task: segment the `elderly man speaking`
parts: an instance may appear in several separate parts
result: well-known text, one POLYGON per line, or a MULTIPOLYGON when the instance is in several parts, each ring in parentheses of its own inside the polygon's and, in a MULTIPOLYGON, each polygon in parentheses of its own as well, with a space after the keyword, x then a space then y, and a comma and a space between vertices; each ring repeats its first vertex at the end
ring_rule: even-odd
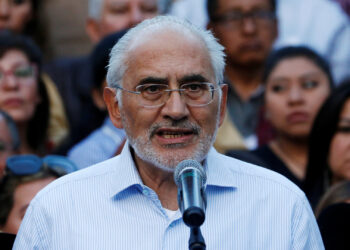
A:
POLYGON ((188 249, 189 229, 183 221, 177 198, 178 188, 174 180, 174 171, 184 160, 191 159, 198 163, 207 177, 205 188, 207 205, 201 230, 207 249, 277 249, 324 249, 318 228, 309 205, 303 193, 293 184, 283 177, 268 170, 219 154, 212 147, 217 130, 224 118, 227 87, 223 83, 224 56, 223 49, 210 32, 201 30, 184 21, 171 17, 160 16, 143 22, 128 32, 112 49, 107 78, 108 86, 103 93, 110 117, 116 127, 125 129, 128 140, 121 154, 111 159, 64 177, 51 184, 35 197, 28 209, 16 240, 14 249, 143 249, 149 250, 164 249, 188 249))

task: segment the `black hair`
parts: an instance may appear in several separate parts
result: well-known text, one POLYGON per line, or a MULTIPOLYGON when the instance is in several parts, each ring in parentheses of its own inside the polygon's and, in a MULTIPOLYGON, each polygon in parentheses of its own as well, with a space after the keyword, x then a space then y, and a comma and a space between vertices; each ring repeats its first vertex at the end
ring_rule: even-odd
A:
MULTIPOLYGON (((217 2, 220 0, 207 0, 207 11, 209 19, 210 20, 214 20, 216 15, 216 12, 218 8, 219 3, 217 2)), ((276 15, 276 0, 269 0, 272 12, 273 11, 276 15)))
POLYGON ((305 180, 303 189, 308 197, 311 204, 315 206, 319 199, 330 185, 332 174, 328 162, 330 144, 337 130, 340 114, 346 101, 350 99, 350 78, 333 91, 330 96, 326 99, 314 121, 309 138, 309 146, 308 161, 305 180))
POLYGON ((127 31, 128 30, 125 30, 109 35, 101 40, 95 47, 89 58, 91 62, 92 67, 92 71, 93 87, 97 89, 101 87, 103 82, 105 79, 107 72, 107 67, 109 62, 109 58, 110 52, 113 47, 118 41, 127 31))
POLYGON ((14 121, 5 111, 1 110, 0 111, 0 117, 3 117, 5 120, 5 122, 9 130, 12 142, 12 150, 16 150, 19 148, 20 144, 20 140, 18 132, 16 125, 14 121))
POLYGON ((334 87, 334 82, 333 78, 328 62, 321 56, 316 52, 310 48, 303 46, 286 46, 271 52, 266 61, 262 78, 263 83, 267 83, 266 82, 269 76, 276 66, 283 60, 298 57, 302 57, 307 59, 314 63, 314 64, 324 72, 328 79, 329 84, 331 89, 335 88, 334 87))
POLYGON ((47 133, 49 120, 49 101, 47 91, 44 83, 41 77, 41 66, 42 58, 40 49, 36 45, 31 39, 25 36, 13 33, 9 31, 0 32, 0 58, 2 58, 7 51, 12 50, 18 50, 24 53, 28 57, 29 61, 33 63, 37 66, 38 70, 37 79, 38 86, 38 90, 40 97, 41 101, 36 107, 35 113, 32 118, 29 122, 28 127, 27 139, 29 146, 36 150, 40 149, 44 146, 47 137, 47 133))

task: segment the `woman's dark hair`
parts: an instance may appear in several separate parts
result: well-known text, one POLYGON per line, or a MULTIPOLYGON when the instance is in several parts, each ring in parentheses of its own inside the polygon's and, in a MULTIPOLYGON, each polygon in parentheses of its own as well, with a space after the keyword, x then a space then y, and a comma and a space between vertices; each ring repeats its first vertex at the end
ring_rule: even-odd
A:
POLYGON ((45 85, 41 77, 41 66, 42 58, 40 49, 35 44, 31 39, 25 36, 17 34, 8 31, 0 32, 0 58, 2 58, 7 51, 12 50, 18 50, 24 53, 28 57, 29 61, 33 63, 37 66, 38 70, 37 80, 39 93, 41 102, 37 106, 34 114, 32 118, 29 122, 28 127, 27 139, 29 146, 36 150, 41 150, 44 145, 47 136, 47 132, 49 119, 49 101, 48 96, 45 85))
POLYGON ((267 80, 271 73, 280 62, 286 59, 301 57, 305 58, 311 61, 325 73, 328 79, 331 89, 335 88, 334 87, 334 82, 333 78, 328 62, 321 56, 313 50, 307 47, 303 46, 288 46, 272 51, 268 57, 264 69, 262 80, 265 84, 267 80))
POLYGON ((340 114, 346 101, 350 99, 350 79, 349 79, 336 88, 326 100, 320 110, 314 121, 309 138, 309 146, 308 161, 305 180, 303 189, 308 197, 311 204, 315 206, 319 199, 330 185, 330 183, 332 176, 328 163, 329 151, 331 142, 337 130, 340 114))

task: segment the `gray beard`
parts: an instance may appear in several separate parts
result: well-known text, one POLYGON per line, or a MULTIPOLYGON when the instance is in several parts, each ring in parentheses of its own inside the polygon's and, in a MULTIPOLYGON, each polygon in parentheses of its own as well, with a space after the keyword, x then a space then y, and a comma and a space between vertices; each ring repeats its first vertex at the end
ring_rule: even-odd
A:
MULTIPOLYGON (((178 164, 182 161, 186 159, 192 159, 201 162, 205 159, 210 149, 214 143, 216 135, 218 128, 218 118, 217 118, 215 130, 213 134, 209 135, 205 135, 201 137, 194 151, 186 153, 177 153, 174 151, 169 150, 169 152, 160 154, 153 147, 151 140, 151 138, 156 128, 163 126, 169 127, 169 124, 155 124, 149 129, 145 135, 137 138, 135 138, 127 131, 130 131, 127 123, 124 119, 123 123, 129 142, 129 143, 134 150, 137 156, 144 161, 147 162, 164 171, 173 172, 178 164)), ((197 125, 189 122, 185 122, 183 126, 178 126, 182 128, 185 127, 191 127, 197 129, 199 137, 202 132, 201 128, 197 125)), ((184 145, 180 144, 173 144, 168 146, 168 148, 180 148, 184 145)))

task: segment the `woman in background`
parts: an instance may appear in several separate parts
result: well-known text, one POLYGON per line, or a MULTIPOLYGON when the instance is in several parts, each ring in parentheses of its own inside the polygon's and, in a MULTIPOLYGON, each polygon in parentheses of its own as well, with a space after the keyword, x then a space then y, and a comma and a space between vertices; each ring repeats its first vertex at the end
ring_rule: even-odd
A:
POLYGON ((350 81, 346 81, 335 90, 329 98, 325 102, 316 118, 310 135, 309 150, 306 178, 304 186, 304 190, 310 201, 314 206, 318 202, 321 196, 327 191, 329 187, 341 181, 350 180, 350 81))
MULTIPOLYGON (((265 118, 270 124, 275 134, 274 138, 268 143, 251 152, 264 166, 285 176, 296 184, 301 188, 305 176, 308 153, 309 134, 315 117, 325 99, 329 96, 333 87, 333 80, 328 65, 320 56, 310 49, 305 47, 286 47, 271 53, 268 59, 263 77, 265 88, 264 100, 265 118)), ((233 153, 232 156, 238 156, 233 153)))
POLYGON ((15 35, 11 33, 2 33, 0 36, 0 108, 6 112, 12 117, 16 124, 20 137, 21 144, 19 148, 19 153, 24 154, 29 153, 43 155, 50 151, 52 147, 47 137, 48 124, 49 118, 49 102, 45 86, 40 77, 41 69, 41 53, 37 46, 29 39, 19 35, 15 35))

